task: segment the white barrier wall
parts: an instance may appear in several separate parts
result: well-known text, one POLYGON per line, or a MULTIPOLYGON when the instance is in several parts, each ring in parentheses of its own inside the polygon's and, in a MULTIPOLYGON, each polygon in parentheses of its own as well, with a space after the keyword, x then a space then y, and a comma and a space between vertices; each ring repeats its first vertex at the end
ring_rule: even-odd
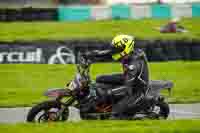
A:
POLYGON ((135 5, 131 5, 131 10, 130 8, 131 12, 131 18, 135 19, 146 18, 150 18, 151 17, 150 6, 148 5, 139 5, 141 6, 135 5))
MULTIPOLYGON (((134 4, 132 3, 141 4, 156 3, 159 1, 159 0, 101 0, 105 2, 104 3, 109 5, 122 3, 127 4, 134 4)), ((178 4, 183 3, 191 3, 200 2, 200 0, 160 0, 162 3, 169 3, 171 4, 176 3, 180 3, 178 4)))
POLYGON ((117 19, 133 19, 152 18, 159 19, 168 18, 168 19, 176 17, 200 17, 200 3, 195 3, 197 4, 192 3, 194 4, 131 4, 127 5, 125 4, 121 4, 109 6, 78 6, 74 7, 68 6, 60 6, 58 9, 59 20, 62 21, 75 21, 92 20, 96 20, 117 19))
POLYGON ((104 0, 105 3, 109 5, 122 3, 126 4, 139 3, 154 3, 158 1, 159 0, 104 0))
MULTIPOLYGON (((173 3, 171 4, 176 3, 182 4, 181 3, 183 4, 184 3, 191 3, 200 2, 200 0, 162 0, 164 4, 165 3, 173 3)), ((135 0, 133 0, 133 1, 134 1, 135 0)))
POLYGON ((111 10, 109 6, 93 6, 91 9, 91 18, 94 20, 104 20, 112 18, 111 15, 111 10))
POLYGON ((177 5, 173 5, 171 6, 172 14, 173 17, 192 17, 192 6, 191 5, 183 4, 175 4, 177 5))

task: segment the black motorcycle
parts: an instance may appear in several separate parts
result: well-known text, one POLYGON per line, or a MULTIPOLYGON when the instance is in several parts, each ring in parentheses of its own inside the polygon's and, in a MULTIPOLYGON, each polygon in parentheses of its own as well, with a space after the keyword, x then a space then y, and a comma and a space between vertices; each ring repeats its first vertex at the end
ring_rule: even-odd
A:
MULTIPOLYGON (((99 83, 98 77, 95 82, 91 81, 89 73, 90 71, 91 61, 87 55, 79 53, 78 56, 78 63, 76 64, 77 68, 77 73, 75 77, 72 81, 68 83, 64 89, 56 88, 58 89, 50 89, 46 91, 44 95, 54 99, 53 100, 45 101, 32 107, 28 114, 27 119, 28 122, 39 122, 60 121, 64 121, 68 119, 69 111, 68 107, 72 106, 80 109, 80 114, 81 118, 87 120, 91 119, 96 120, 96 119, 100 120, 109 119, 113 114, 112 109, 112 105, 117 102, 127 94, 116 91, 117 90, 124 89, 125 86, 117 84, 111 82, 108 84, 103 83, 99 83)), ((133 111, 134 113, 130 110, 128 110, 127 115, 124 119, 167 119, 170 112, 169 106, 164 97, 160 93, 161 90, 166 90, 170 91, 173 86, 173 83, 169 81, 153 80, 149 82, 149 90, 145 93, 145 97, 142 101, 142 105, 138 106, 137 111, 133 111)))

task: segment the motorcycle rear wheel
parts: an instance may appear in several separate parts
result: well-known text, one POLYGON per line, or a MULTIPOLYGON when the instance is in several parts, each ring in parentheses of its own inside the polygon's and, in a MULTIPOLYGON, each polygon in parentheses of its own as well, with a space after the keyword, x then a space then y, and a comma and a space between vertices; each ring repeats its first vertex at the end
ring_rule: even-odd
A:
POLYGON ((159 101, 158 104, 157 102, 154 108, 154 109, 157 108, 160 110, 156 112, 153 112, 157 115, 156 116, 155 118, 160 119, 167 119, 170 113, 170 109, 168 103, 167 103, 163 101, 159 101))
POLYGON ((170 111, 169 106, 166 102, 162 101, 160 101, 154 105, 147 110, 143 112, 140 112, 135 115, 133 119, 136 120, 146 120, 144 119, 156 120, 167 119, 169 115, 170 111))

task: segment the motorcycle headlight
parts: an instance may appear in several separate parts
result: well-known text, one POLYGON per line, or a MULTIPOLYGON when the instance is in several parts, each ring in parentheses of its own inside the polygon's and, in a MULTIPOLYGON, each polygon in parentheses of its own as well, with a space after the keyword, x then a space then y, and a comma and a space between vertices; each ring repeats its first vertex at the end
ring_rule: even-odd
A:
POLYGON ((72 81, 67 88, 71 91, 74 91, 76 88, 76 84, 72 81))

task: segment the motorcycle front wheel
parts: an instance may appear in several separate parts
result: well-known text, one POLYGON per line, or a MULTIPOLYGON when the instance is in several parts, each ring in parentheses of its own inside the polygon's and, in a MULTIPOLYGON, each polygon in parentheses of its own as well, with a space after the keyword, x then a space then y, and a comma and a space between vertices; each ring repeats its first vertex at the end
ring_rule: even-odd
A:
POLYGON ((65 112, 66 114, 66 116, 62 115, 64 114, 60 115, 59 113, 61 109, 61 103, 55 100, 51 100, 53 101, 46 101, 36 105, 37 106, 32 107, 31 109, 28 113, 27 118, 27 122, 36 122, 41 123, 53 121, 62 121, 68 119, 66 118, 68 113, 69 112, 65 112))

